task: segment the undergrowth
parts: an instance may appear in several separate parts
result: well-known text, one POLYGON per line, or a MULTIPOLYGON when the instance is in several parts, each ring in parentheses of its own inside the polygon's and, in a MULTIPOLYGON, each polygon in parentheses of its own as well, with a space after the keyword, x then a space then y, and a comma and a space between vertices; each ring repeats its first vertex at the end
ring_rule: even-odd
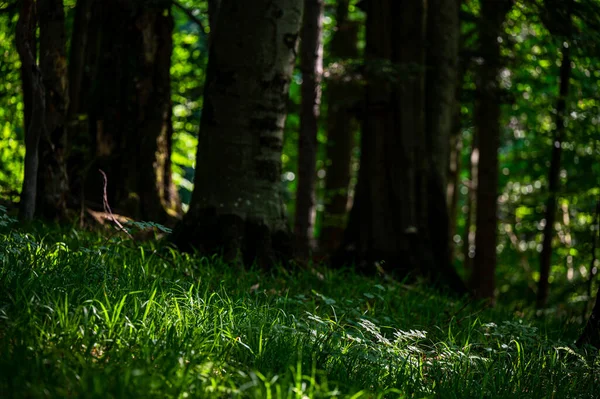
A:
POLYGON ((125 238, 81 232, 39 228, 30 234, 10 229, 10 218, 0 219, 0 319, 0 397, 147 397, 357 398, 594 398, 600 395, 598 362, 570 348, 580 326, 555 318, 536 319, 533 312, 521 309, 518 313, 505 308, 486 309, 479 304, 448 297, 419 285, 410 286, 356 275, 350 270, 309 270, 288 272, 281 267, 270 272, 234 269, 218 260, 180 253, 157 241, 141 245, 125 238))

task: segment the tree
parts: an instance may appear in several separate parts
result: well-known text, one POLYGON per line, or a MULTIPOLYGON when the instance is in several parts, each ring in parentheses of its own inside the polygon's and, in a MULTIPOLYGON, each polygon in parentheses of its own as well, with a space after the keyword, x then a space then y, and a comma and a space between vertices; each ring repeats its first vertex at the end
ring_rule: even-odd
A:
POLYGON ((199 136, 194 190, 188 212, 175 230, 172 239, 182 249, 196 248, 203 253, 222 253, 226 261, 250 264, 254 261, 265 267, 275 262, 278 254, 289 254, 290 243, 280 187, 282 141, 288 91, 294 65, 297 39, 299 35, 302 11, 302 0, 285 0, 277 2, 258 0, 249 7, 242 7, 236 0, 222 0, 217 23, 218 28, 212 39, 204 95, 204 106, 199 136))
MULTIPOLYGON (((95 17, 87 23, 87 3, 82 3, 82 10, 78 14, 80 27, 88 26, 87 39, 93 46, 79 43, 72 53, 73 58, 82 51, 85 64, 80 97, 73 112, 86 114, 88 123, 80 136, 74 138, 73 147, 87 149, 90 153, 72 158, 71 169, 74 174, 82 170, 83 176, 73 178, 82 186, 72 188, 82 191, 86 199, 97 206, 103 202, 102 178, 97 169, 105 171, 108 177, 107 199, 115 211, 134 217, 164 223, 178 210, 178 197, 171 179, 170 160, 172 128, 171 115, 170 57, 172 52, 172 38, 173 20, 170 12, 171 2, 167 0, 122 2, 117 0, 93 2, 92 12, 95 17)), ((73 74, 81 73, 78 65, 72 65, 73 74)))
POLYGON ((453 222, 447 196, 449 176, 448 170, 450 163, 450 146, 457 130, 456 122, 456 111, 460 112, 459 93, 458 89, 462 83, 462 75, 459 80, 458 56, 460 37, 459 6, 459 0, 430 0, 428 4, 427 20, 426 81, 425 127, 428 150, 432 155, 429 167, 433 168, 430 186, 443 193, 448 209, 448 215, 442 217, 448 220, 448 231, 445 235, 432 230, 432 236, 438 234, 441 238, 446 237, 448 244, 441 247, 446 251, 449 261, 453 262, 451 237, 453 222))
POLYGON ((39 161, 43 167, 38 175, 37 202, 37 210, 43 217, 51 219, 64 217, 67 206, 67 198, 69 186, 66 165, 66 152, 67 148, 66 123, 68 104, 68 80, 66 46, 65 17, 63 0, 38 0, 38 8, 40 35, 40 61, 46 100, 45 123, 45 132, 40 139, 39 161))
POLYGON ((311 250, 315 217, 315 180, 317 145, 318 121, 320 113, 321 97, 321 83, 323 67, 322 29, 323 21, 323 0, 305 0, 300 42, 300 67, 302 74, 300 120, 298 159, 298 183, 296 197, 296 206, 294 230, 296 242, 295 248, 297 256, 301 259, 306 258, 311 250))
POLYGON ((22 0, 17 26, 16 41, 18 51, 22 66, 22 74, 25 108, 25 144, 26 150, 24 179, 21 193, 19 218, 28 221, 33 219, 36 207, 37 186, 39 159, 39 142, 45 131, 45 92, 41 72, 36 60, 35 31, 35 2, 31 0, 22 0))
POLYGON ((352 76, 352 71, 344 64, 351 60, 357 58, 359 54, 357 44, 359 24, 349 19, 349 0, 339 0, 336 7, 336 28, 330 43, 329 53, 334 62, 328 66, 329 74, 327 82, 326 100, 328 105, 327 114, 327 141, 326 154, 327 164, 325 180, 324 210, 319 242, 319 250, 326 254, 332 254, 341 244, 347 217, 347 209, 351 170, 352 153, 355 143, 354 137, 357 123, 355 115, 358 105, 362 103, 362 96, 357 79, 352 76))
POLYGON ((585 344, 589 344, 595 346, 596 348, 600 348, 600 289, 599 287, 596 297, 595 305, 593 309, 589 319, 581 335, 577 341, 577 345, 581 346, 585 344))
POLYGON ((569 94, 571 71, 570 38, 572 34, 571 0, 565 2, 557 3, 550 1, 550 6, 547 10, 546 26, 554 36, 558 36, 560 42, 560 52, 562 56, 561 65, 559 73, 559 92, 556 107, 556 126, 552 143, 550 166, 548 173, 548 195, 545 206, 545 223, 543 233, 542 250, 540 256, 540 276, 537 294, 536 307, 541 308, 546 307, 549 291, 549 281, 552 253, 552 241, 554 237, 557 206, 557 199, 560 182, 562 144, 566 126, 567 104, 567 98, 569 94), (567 3, 567 8, 563 9, 560 5, 567 3))
MULTIPOLYGON (((361 161, 354 203, 341 249, 334 259, 334 263, 356 262, 359 268, 373 270, 374 264, 379 263, 401 277, 409 273, 418 272, 458 292, 464 292, 465 288, 449 261, 448 212, 440 167, 436 166, 433 139, 437 139, 433 127, 428 133, 425 122, 426 109, 432 109, 432 98, 427 99, 425 76, 426 7, 424 1, 400 1, 372 0, 367 2, 366 63, 368 85, 366 91, 366 112, 361 141, 361 161)), ((454 2, 448 2, 433 11, 456 10, 454 2)), ((454 97, 453 87, 449 92, 454 97)))
POLYGON ((479 51, 484 63, 479 66, 474 120, 479 152, 477 192, 476 197, 476 224, 475 255, 471 280, 471 286, 477 298, 487 298, 493 300, 495 293, 496 249, 497 242, 498 152, 500 144, 500 124, 501 110, 499 80, 499 72, 502 63, 501 59, 499 38, 505 16, 512 6, 513 0, 482 0, 479 27, 479 51))

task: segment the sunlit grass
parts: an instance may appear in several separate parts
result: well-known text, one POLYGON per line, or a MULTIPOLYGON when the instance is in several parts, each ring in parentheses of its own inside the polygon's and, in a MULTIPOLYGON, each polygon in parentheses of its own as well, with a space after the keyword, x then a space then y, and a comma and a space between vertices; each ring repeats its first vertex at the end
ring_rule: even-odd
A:
POLYGON ((483 310, 479 305, 445 297, 426 288, 364 278, 349 271, 291 272, 278 268, 269 273, 233 269, 217 260, 181 254, 158 244, 135 245, 132 241, 73 231, 38 232, 33 235, 7 230, 0 237, 0 391, 3 397, 221 397, 290 398, 346 397, 351 398, 400 397, 513 398, 518 397, 591 398, 600 395, 598 365, 568 348, 580 327, 553 320, 520 319, 507 309, 483 310))

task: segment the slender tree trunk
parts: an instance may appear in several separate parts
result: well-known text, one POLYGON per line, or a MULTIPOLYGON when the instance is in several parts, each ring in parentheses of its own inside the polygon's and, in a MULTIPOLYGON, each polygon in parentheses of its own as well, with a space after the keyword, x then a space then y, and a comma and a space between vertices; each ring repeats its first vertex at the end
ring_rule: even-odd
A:
MULTIPOLYGON (((353 137, 355 132, 356 121, 354 115, 354 110, 360 101, 361 92, 357 84, 350 79, 346 73, 337 73, 332 72, 327 83, 327 100, 328 104, 327 121, 327 146, 326 150, 327 164, 327 171, 325 179, 325 191, 323 219, 319 242, 319 250, 326 254, 332 254, 341 244, 347 216, 348 193, 351 176, 352 151, 355 145, 353 137)), ((337 26, 330 45, 330 56, 337 61, 341 61, 358 57, 358 26, 355 22, 348 19, 349 0, 339 0, 336 9, 336 18, 337 26)))
POLYGON ((481 6, 479 36, 480 34, 480 52, 483 58, 483 63, 479 69, 478 84, 476 92, 475 125, 479 141, 479 162, 476 217, 476 225, 475 254, 471 284, 476 297, 490 299, 493 303, 495 292, 495 274, 496 268, 498 169, 498 152, 500 141, 500 125, 501 111, 499 87, 499 72, 501 65, 500 45, 498 40, 505 16, 512 6, 512 0, 483 0, 481 6))
MULTIPOLYGON (((449 234, 452 258, 454 258, 455 249, 454 237, 457 233, 458 206, 459 200, 460 174, 462 166, 463 141, 462 132, 462 117, 461 113, 463 86, 466 72, 468 66, 468 62, 458 56, 458 70, 457 83, 455 91, 455 98, 452 127, 450 134, 450 154, 447 173, 448 178, 447 183, 447 200, 449 212, 449 234)), ((458 48, 459 54, 463 46, 463 37, 459 34, 459 43, 458 48)), ((460 11, 460 5, 461 1, 459 1, 456 8, 460 11)))
POLYGON ((554 135, 550 165, 548 176, 548 196, 545 208, 545 224, 543 232, 542 251, 540 257, 540 279, 538 285, 536 304, 537 308, 542 308, 546 306, 549 292, 549 281, 552 253, 552 242, 555 230, 554 225, 556 220, 557 204, 557 199, 560 182, 560 176, 562 144, 565 128, 567 109, 566 101, 569 93, 569 83, 571 72, 571 65, 570 48, 562 46, 562 61, 560 70, 559 85, 559 97, 557 101, 556 112, 556 127, 554 135))
POLYGON ((450 138, 450 155, 448 167, 448 175, 446 195, 449 213, 449 235, 451 252, 454 252, 454 237, 457 233, 458 205, 460 181, 460 173, 462 166, 462 156, 463 144, 460 117, 456 115, 460 113, 460 104, 455 114, 455 118, 450 138))
POLYGON ((354 204, 351 212, 342 247, 333 261, 337 263, 355 261, 358 267, 371 272, 378 263, 399 277, 415 272, 424 274, 457 292, 465 292, 464 285, 449 263, 448 250, 448 216, 443 183, 437 167, 430 167, 432 146, 425 125, 426 96, 425 91, 425 67, 426 9, 424 1, 372 1, 367 2, 367 71, 386 61, 398 66, 394 76, 384 76, 380 73, 369 74, 366 98, 367 107, 362 137, 361 162, 354 204))
POLYGON ((66 151, 67 147, 66 126, 66 119, 69 100, 67 91, 68 85, 66 49, 65 14, 63 0, 38 0, 40 35, 40 60, 46 97, 45 127, 47 133, 40 138, 40 162, 43 166, 38 175, 37 204, 37 211, 44 217, 50 219, 59 219, 65 216, 69 188, 66 165, 66 151))
POLYGON ((300 67, 302 75, 300 121, 298 157, 298 180, 294 231, 296 243, 295 247, 297 258, 306 259, 311 251, 315 218, 315 178, 317 147, 318 120, 320 115, 321 95, 321 84, 323 64, 322 29, 323 21, 323 0, 304 0, 304 8, 303 21, 300 40, 300 67))
POLYGON ((35 24, 33 20, 35 5, 33 0, 22 0, 16 34, 16 45, 23 68, 23 90, 31 89, 31 111, 28 122, 26 119, 25 146, 26 150, 24 166, 24 178, 21 195, 19 217, 23 220, 28 221, 32 220, 36 209, 37 182, 39 159, 39 142, 45 131, 45 91, 41 73, 36 62, 35 49, 31 44, 35 42, 34 28, 35 24))
POLYGON ((280 186, 281 170, 281 156, 288 90, 293 70, 303 8, 301 0, 283 0, 275 3, 267 0, 256 0, 251 7, 242 7, 237 0, 222 0, 217 24, 220 28, 216 31, 210 51, 204 95, 204 106, 199 137, 194 190, 188 212, 174 232, 173 241, 182 249, 195 248, 205 254, 222 253, 226 261, 251 265, 253 261, 264 267, 272 265, 279 256, 286 257, 290 255, 291 249, 280 186))
POLYGON ((474 129, 471 144, 471 148, 468 167, 469 172, 468 191, 466 201, 466 206, 465 227, 463 247, 464 268, 467 272, 472 271, 473 259, 475 251, 475 241, 474 218, 477 207, 477 202, 479 162, 479 147, 478 132, 474 129))

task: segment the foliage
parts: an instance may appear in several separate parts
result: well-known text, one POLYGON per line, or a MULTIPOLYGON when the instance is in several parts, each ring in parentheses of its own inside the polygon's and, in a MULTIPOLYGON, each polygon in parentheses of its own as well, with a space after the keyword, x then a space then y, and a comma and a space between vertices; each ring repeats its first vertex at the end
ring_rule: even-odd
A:
POLYGON ((20 76, 19 70, 21 65, 14 44, 14 33, 17 17, 12 13, 6 13, 0 13, 0 196, 4 197, 13 198, 17 196, 20 190, 23 177, 24 148, 23 143, 24 138, 23 129, 23 107, 20 76))
POLYGON ((34 234, 7 229, 0 240, 0 391, 11 396, 162 397, 345 397, 349 398, 386 397, 597 397, 599 382, 592 361, 568 347, 581 327, 555 315, 542 322, 528 309, 517 315, 502 308, 490 310, 419 287, 361 277, 349 271, 299 270, 292 274, 281 268, 270 273, 234 270, 217 259, 183 255, 157 242, 139 246, 118 237, 108 238, 75 230, 49 230, 43 227, 34 234))

